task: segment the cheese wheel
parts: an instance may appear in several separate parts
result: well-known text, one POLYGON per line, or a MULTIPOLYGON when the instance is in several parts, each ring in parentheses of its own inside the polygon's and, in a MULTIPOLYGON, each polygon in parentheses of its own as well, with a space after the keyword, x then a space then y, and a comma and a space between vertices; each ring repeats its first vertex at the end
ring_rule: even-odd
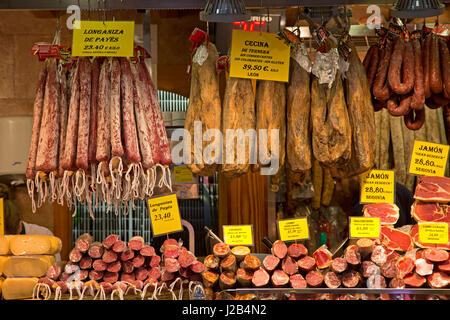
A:
POLYGON ((10 257, 8 256, 0 256, 0 275, 2 275, 3 274, 4 264, 7 260, 10 257))
POLYGON ((9 239, 9 243, 10 249, 13 255, 52 255, 57 253, 60 249, 59 241, 55 240, 59 238, 53 236, 39 235, 14 235, 9 239))
POLYGON ((36 276, 31 278, 6 278, 2 285, 2 292, 4 300, 24 299, 28 298, 32 298, 33 290, 39 279, 36 276))
POLYGON ((0 235, 0 255, 6 255, 10 254, 9 238, 12 236, 6 236, 2 235, 1 237, 0 235))
POLYGON ((3 273, 8 277, 40 277, 45 275, 50 265, 50 259, 44 256, 11 256, 4 262, 3 269, 3 273))

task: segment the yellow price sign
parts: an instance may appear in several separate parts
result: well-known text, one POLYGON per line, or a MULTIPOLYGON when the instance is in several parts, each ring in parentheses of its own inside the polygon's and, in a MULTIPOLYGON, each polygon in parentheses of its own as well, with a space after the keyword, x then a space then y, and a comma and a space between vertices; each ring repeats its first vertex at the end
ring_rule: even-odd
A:
POLYGON ((193 175, 191 170, 186 166, 175 166, 174 169, 174 183, 192 183, 193 181, 193 175))
POLYGON ((134 21, 75 21, 74 24, 73 34, 72 53, 73 56, 103 56, 126 57, 133 57, 134 37, 134 21))
POLYGON ((360 203, 394 203, 395 199, 395 174, 393 170, 369 170, 369 171, 361 175, 361 189, 360 196, 361 194, 360 203))
POLYGON ((232 35, 232 40, 230 60, 230 77, 288 82, 289 78, 290 47, 274 33, 254 32, 240 30, 234 29, 232 35))
POLYGON ((349 217, 350 232, 349 237, 352 238, 380 238, 381 228, 380 222, 380 218, 374 217, 376 218, 358 217, 349 217))
POLYGON ((449 224, 444 222, 419 222, 419 243, 436 244, 449 244, 449 224))
POLYGON ((414 143, 409 170, 409 173, 413 174, 431 176, 444 176, 444 174, 448 160, 449 150, 450 146, 423 141, 415 140, 414 143))
POLYGON ((224 242, 231 246, 240 245, 249 246, 253 246, 253 230, 252 225, 224 225, 223 228, 224 242))
POLYGON ((0 198, 0 235, 4 235, 5 232, 4 227, 4 199, 2 198, 0 198))
POLYGON ((290 241, 308 239, 310 238, 309 233, 309 229, 308 225, 307 218, 297 218, 295 219, 288 219, 278 220, 278 228, 280 240, 285 241, 290 241))
POLYGON ((170 195, 157 197, 148 199, 148 204, 151 221, 152 225, 153 235, 156 236, 162 235, 179 231, 182 231, 182 227, 181 220, 176 194, 172 194, 170 195))

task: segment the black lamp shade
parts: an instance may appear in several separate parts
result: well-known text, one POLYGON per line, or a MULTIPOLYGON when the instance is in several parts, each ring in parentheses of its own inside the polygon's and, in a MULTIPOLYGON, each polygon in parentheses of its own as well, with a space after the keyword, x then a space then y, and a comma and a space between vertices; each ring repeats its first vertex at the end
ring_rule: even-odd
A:
POLYGON ((242 0, 208 0, 204 10, 200 12, 200 20, 210 22, 227 22, 242 21, 246 21, 250 19, 250 15, 246 12, 245 6, 242 0))
POLYGON ((391 9, 391 15, 400 18, 406 18, 410 19, 417 18, 422 18, 436 16, 440 15, 444 12, 445 6, 444 4, 441 4, 439 0, 398 0, 395 5, 391 9))

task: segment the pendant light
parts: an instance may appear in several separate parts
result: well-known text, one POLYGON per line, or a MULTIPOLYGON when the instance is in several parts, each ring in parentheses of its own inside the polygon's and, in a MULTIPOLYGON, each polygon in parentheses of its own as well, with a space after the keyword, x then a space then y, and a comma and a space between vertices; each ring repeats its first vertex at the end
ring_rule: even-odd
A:
POLYGON ((391 9, 391 15, 395 17, 411 19, 416 18, 422 18, 436 16, 443 14, 444 12, 445 5, 441 4, 439 0, 398 0, 395 5, 391 9))
POLYGON ((200 20, 210 22, 227 22, 242 21, 246 21, 250 19, 250 14, 247 13, 243 0, 208 0, 204 10, 200 12, 200 20))

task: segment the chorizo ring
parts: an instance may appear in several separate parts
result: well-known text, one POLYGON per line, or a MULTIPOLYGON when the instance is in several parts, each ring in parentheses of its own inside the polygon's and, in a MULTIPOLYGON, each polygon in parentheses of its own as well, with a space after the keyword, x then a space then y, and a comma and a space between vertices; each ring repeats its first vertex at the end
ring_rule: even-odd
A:
POLYGON ((395 93, 403 95, 409 93, 413 89, 415 77, 414 72, 414 54, 412 49, 411 42, 404 42, 402 38, 398 38, 395 43, 389 67, 388 76, 388 82, 391 88, 395 93))
POLYGON ((407 114, 410 110, 412 95, 406 96, 401 98, 401 99, 397 96, 394 95, 392 98, 387 101, 387 106, 389 113, 393 116, 403 116, 407 114), (400 103, 397 102, 400 100, 400 103))
POLYGON ((392 43, 387 43, 386 47, 385 47, 381 56, 380 62, 378 66, 373 86, 373 94, 377 100, 385 101, 388 100, 391 95, 391 91, 386 80, 392 51, 392 43))
POLYGON ((411 130, 419 130, 423 125, 425 121, 425 109, 415 110, 411 109, 409 113, 408 114, 404 116, 404 122, 406 127, 411 130))
POLYGON ((413 46, 414 56, 415 82, 414 83, 414 91, 411 102, 411 109, 418 110, 423 109, 425 100, 424 87, 424 79, 422 61, 422 54, 421 45, 418 39, 414 39, 412 43, 413 46))
POLYGON ((442 92, 442 80, 440 66, 440 57, 439 50, 438 39, 436 35, 432 35, 431 47, 430 54, 430 68, 429 72, 430 72, 429 80, 431 92, 434 94, 438 94, 442 92))

